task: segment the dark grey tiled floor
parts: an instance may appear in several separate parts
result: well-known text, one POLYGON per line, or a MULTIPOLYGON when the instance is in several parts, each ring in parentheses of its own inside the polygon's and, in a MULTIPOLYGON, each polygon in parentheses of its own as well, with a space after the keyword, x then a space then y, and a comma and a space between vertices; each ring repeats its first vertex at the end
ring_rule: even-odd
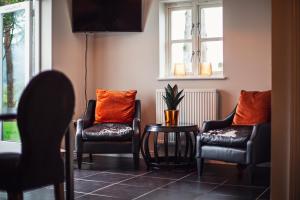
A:
MULTIPOLYGON (((133 169, 132 159, 128 158, 105 157, 94 156, 94 163, 83 163, 82 170, 75 169, 74 173, 75 179, 75 198, 81 200, 128 200, 133 199, 146 200, 150 199, 161 200, 179 200, 183 199, 188 200, 242 200, 269 199, 269 168, 257 168, 255 177, 252 183, 250 183, 246 173, 239 175, 236 167, 232 165, 205 164, 203 177, 199 178, 194 170, 182 170, 178 169, 166 170, 162 169, 158 170, 147 171, 142 159, 140 169, 137 171, 133 169)), ((25 200, 46 200, 54 199, 53 191, 53 187, 49 187, 27 192, 23 195, 25 200)), ((6 194, 0 192, 0 200, 7 199, 6 194)))

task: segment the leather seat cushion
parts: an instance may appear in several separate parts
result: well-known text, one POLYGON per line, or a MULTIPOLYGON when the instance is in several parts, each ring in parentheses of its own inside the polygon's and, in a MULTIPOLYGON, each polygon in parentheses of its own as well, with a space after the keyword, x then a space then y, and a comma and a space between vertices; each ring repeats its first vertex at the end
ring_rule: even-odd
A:
POLYGON ((93 141, 126 141, 131 140, 131 139, 133 135, 133 128, 126 124, 112 123, 100 123, 93 125, 93 126, 83 130, 83 138, 84 140, 93 141))
POLYGON ((230 126, 230 127, 222 129, 217 129, 211 130, 207 132, 202 133, 200 137, 201 145, 211 145, 227 147, 245 148, 247 144, 247 142, 250 138, 252 132, 253 126, 230 126))
POLYGON ((19 181, 17 180, 18 168, 18 164, 20 160, 20 154, 16 153, 0 153, 0 178, 0 190, 8 190, 12 191, 16 190, 19 186, 19 181))

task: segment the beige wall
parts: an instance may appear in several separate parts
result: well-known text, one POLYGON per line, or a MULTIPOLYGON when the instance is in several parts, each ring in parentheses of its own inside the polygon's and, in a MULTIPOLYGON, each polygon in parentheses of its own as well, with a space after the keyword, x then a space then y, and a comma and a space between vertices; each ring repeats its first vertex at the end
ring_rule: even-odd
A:
POLYGON ((159 37, 158 22, 158 0, 147 0, 145 30, 141 33, 99 33, 95 35, 94 52, 94 85, 93 91, 97 88, 122 89, 138 89, 138 98, 142 99, 143 123, 155 122, 155 89, 162 88, 169 82, 176 83, 182 88, 216 88, 220 90, 221 94, 221 116, 223 117, 232 110, 238 99, 239 93, 241 89, 252 90, 265 90, 271 88, 271 5, 270 0, 224 0, 224 65, 226 80, 196 80, 174 81, 158 81, 159 69, 158 41, 159 37))
MULTIPOLYGON (((225 116, 236 104, 240 89, 253 90, 265 90, 271 88, 271 5, 270 0, 224 0, 224 69, 227 80, 196 80, 174 81, 158 81, 159 69, 158 41, 159 37, 158 22, 158 0, 145 0, 144 16, 145 26, 144 32, 138 33, 100 33, 90 36, 89 61, 89 69, 88 94, 90 98, 95 97, 95 88, 124 89, 138 89, 138 96, 142 101, 143 123, 155 122, 155 89, 162 88, 169 82, 178 84, 182 88, 216 88, 220 90, 221 96, 221 117, 225 116)), ((53 43, 53 58, 52 62, 55 69, 63 71, 72 79, 76 92, 76 109, 75 118, 81 115, 84 110, 84 35, 71 33, 70 0, 53 0, 53 29, 52 33, 53 43)))
MULTIPOLYGON (((52 29, 52 65, 54 69, 64 72, 71 80, 73 84, 75 90, 76 98, 76 105, 74 119, 76 119, 81 116, 83 112, 85 107, 84 88, 84 64, 85 42, 85 34, 73 34, 71 28, 71 16, 70 12, 71 0, 53 0, 52 3, 53 14, 52 19, 53 24, 52 29)), ((88 68, 88 98, 92 98, 94 93, 91 88, 94 84, 93 75, 92 77, 94 67, 93 60, 93 37, 89 35, 88 68)))

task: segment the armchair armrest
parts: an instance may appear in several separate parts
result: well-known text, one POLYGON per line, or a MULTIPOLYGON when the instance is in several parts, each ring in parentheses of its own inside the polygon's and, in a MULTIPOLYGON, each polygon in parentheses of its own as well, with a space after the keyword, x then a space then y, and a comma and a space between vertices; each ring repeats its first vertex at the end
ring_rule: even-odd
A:
POLYGON ((141 124, 140 119, 136 118, 134 118, 133 122, 133 126, 132 126, 134 133, 134 135, 140 137, 141 127, 140 122, 141 124))
POLYGON ((141 104, 140 100, 136 100, 135 103, 135 110, 134 117, 133 121, 132 126, 134 132, 134 136, 138 136, 138 140, 140 138, 141 130, 141 124, 140 126, 141 120, 141 104))
POLYGON ((136 100, 135 103, 135 110, 134 117, 132 125, 133 130, 134 134, 132 138, 132 151, 138 154, 138 153, 140 149, 140 144, 141 126, 141 104, 140 100, 136 100))
POLYGON ((271 141, 271 124, 269 123, 261 123, 263 124, 258 124, 253 126, 253 128, 251 136, 248 142, 247 143, 247 152, 251 152, 247 155, 250 157, 246 159, 255 163, 266 162, 270 161, 271 141))
POLYGON ((83 117, 83 118, 78 119, 76 125, 76 136, 75 145, 77 153, 82 151, 82 134, 83 130, 93 125, 93 123, 95 119, 95 113, 96 101, 94 100, 89 100, 87 109, 83 117))
POLYGON ((206 132, 213 129, 220 129, 225 128, 231 125, 235 114, 235 110, 237 109, 234 109, 226 118, 222 120, 218 120, 204 121, 202 127, 202 131, 201 129, 200 134, 204 132, 206 132))

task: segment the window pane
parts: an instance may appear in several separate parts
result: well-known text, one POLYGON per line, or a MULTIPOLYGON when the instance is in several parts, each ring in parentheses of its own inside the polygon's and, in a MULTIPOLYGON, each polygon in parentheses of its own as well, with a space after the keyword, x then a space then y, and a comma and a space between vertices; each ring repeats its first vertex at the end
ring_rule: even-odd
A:
MULTIPOLYGON (((3 54, 2 63, 2 103, 1 101, 2 110, 7 110, 16 109, 21 93, 25 86, 26 64, 26 50, 29 51, 25 47, 25 24, 26 18, 25 11, 26 10, 22 9, 17 11, 8 13, 4 13, 2 16, 3 23, 2 36, 2 56, 3 54)), ((15 122, 4 122, 2 125, 2 132, 4 140, 10 140, 19 141, 19 135, 17 127, 15 122)))
POLYGON ((206 42, 202 42, 201 45, 201 63, 211 63, 212 65, 212 70, 215 71, 223 71, 223 41, 210 41, 206 42))
POLYGON ((192 65, 191 61, 192 51, 192 43, 174 43, 176 44, 172 44, 172 71, 174 75, 174 70, 176 65, 179 65, 184 64, 185 66, 185 72, 188 73, 192 72, 192 65))
POLYGON ((212 7, 210 8, 201 8, 201 12, 200 10, 201 16, 201 37, 204 38, 219 37, 223 37, 223 12, 222 7, 212 7))
POLYGON ((173 10, 171 13, 171 36, 172 40, 189 39, 191 39, 192 18, 192 13, 191 9, 187 9, 183 10, 173 10))
POLYGON ((20 141, 20 137, 17 125, 17 122, 3 122, 2 127, 3 125, 3 140, 6 141, 20 141))

